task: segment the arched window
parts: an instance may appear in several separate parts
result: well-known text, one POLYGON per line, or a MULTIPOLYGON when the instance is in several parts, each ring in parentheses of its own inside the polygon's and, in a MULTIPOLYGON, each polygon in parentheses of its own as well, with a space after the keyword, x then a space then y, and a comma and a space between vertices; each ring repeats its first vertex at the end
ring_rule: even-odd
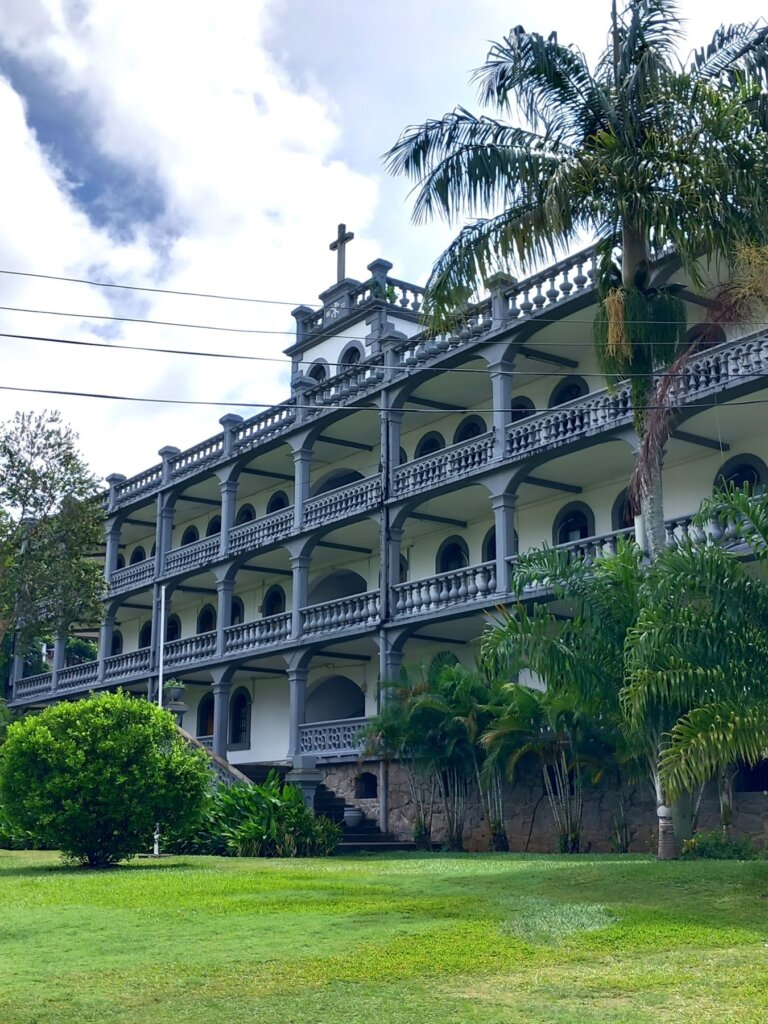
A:
POLYGON ((474 415, 470 415, 462 420, 454 433, 453 442, 455 444, 465 442, 486 432, 486 426, 485 422, 480 416, 474 415))
POLYGON ((188 526, 183 532, 181 540, 181 546, 186 546, 196 542, 199 538, 199 532, 196 526, 188 526))
POLYGON ((488 531, 483 539, 482 548, 482 561, 485 563, 495 561, 496 557, 496 529, 494 525, 488 531))
POLYGON ((111 656, 115 656, 121 654, 123 650, 123 638, 122 634, 118 629, 113 632, 111 643, 111 648, 110 652, 111 656))
POLYGON ((616 531, 625 529, 634 525, 634 517, 630 501, 628 495, 628 488, 622 490, 613 503, 611 515, 612 529, 616 531))
POLYGON ((130 559, 130 565, 136 564, 145 560, 146 558, 146 553, 144 547, 140 546, 136 546, 131 554, 130 559))
POLYGON ((535 410, 534 403, 528 398, 524 396, 520 396, 513 399, 511 405, 511 410, 510 421, 514 423, 531 415, 535 410))
POLYGON ((346 347, 342 352, 339 361, 341 368, 348 367, 358 364, 361 361, 363 354, 362 350, 359 344, 353 342, 346 347))
POLYGON ((281 586, 277 585, 273 585, 267 591, 264 598, 262 606, 262 616, 267 617, 282 614, 286 611, 286 599, 285 592, 281 586))
POLYGON ((458 536, 452 536, 445 540, 439 548, 436 560, 436 573, 445 573, 459 570, 469 565, 469 552, 466 542, 458 536))
POLYGON ((154 557, 156 553, 156 544, 154 541, 151 547, 150 556, 150 557, 154 557))
POLYGON ((216 610, 212 605, 206 604, 201 610, 198 615, 196 632, 199 634, 211 632, 216 629, 216 610))
POLYGON ((149 648, 151 646, 152 632, 152 626, 151 622, 146 622, 141 628, 139 633, 138 648, 143 649, 149 648))
POLYGON ((768 485, 768 468, 760 457, 749 454, 733 456, 719 470, 714 482, 715 487, 729 486, 741 489, 746 485, 751 493, 768 485))
POLYGON ((550 397, 549 404, 550 409, 568 402, 573 401, 589 393, 589 388, 585 380, 579 376, 569 376, 560 381, 554 389, 550 397))
POLYGON ((445 447, 445 441, 443 437, 439 432, 431 431, 421 438, 416 447, 415 454, 416 459, 433 454, 445 447))
POLYGON ((404 448, 400 447, 398 452, 399 464, 404 464, 407 460, 407 454, 404 448))
POLYGON ((244 603, 240 597, 236 596, 232 598, 231 609, 231 620, 230 625, 237 625, 242 624, 245 620, 245 614, 244 603))
POLYGON ((319 384, 325 382, 327 378, 327 370, 324 362, 316 362, 308 369, 308 376, 319 384))
POLYGON ((377 776, 372 772, 363 772, 355 778, 355 798, 360 799, 376 799, 378 794, 377 776))
POLYGON ((198 705, 197 716, 197 738, 204 738, 212 737, 214 730, 214 698, 212 693, 206 693, 201 699, 198 705))
POLYGON ((125 559, 124 554, 118 553, 116 560, 116 570, 119 570, 125 567, 125 559))
POLYGON ((246 503, 239 508, 234 525, 241 525, 252 521, 256 518, 254 506, 249 503, 246 503))
POLYGON ((206 537, 217 535, 221 533, 221 517, 218 515, 214 515, 209 521, 206 528, 206 537))
POLYGON ((267 515, 289 507, 290 502, 285 491, 279 490, 271 495, 266 507, 267 515))
POLYGON ((312 491, 313 496, 320 495, 363 479, 363 474, 356 470, 342 469, 332 471, 322 478, 315 486, 312 491))
POLYGON ((409 566, 407 558, 403 555, 400 555, 399 564, 399 583, 404 583, 408 581, 409 566))
POLYGON ((169 616, 166 625, 166 634, 165 638, 166 642, 172 642, 181 638, 181 624, 179 616, 174 613, 169 616))
POLYGON ((251 700, 249 692, 242 687, 233 692, 230 702, 229 748, 247 748, 250 744, 251 704, 251 700))
POLYGON ((595 525, 594 514, 587 504, 580 502, 572 502, 561 509, 555 519, 553 527, 553 542, 556 546, 579 541, 588 537, 594 536, 595 525))

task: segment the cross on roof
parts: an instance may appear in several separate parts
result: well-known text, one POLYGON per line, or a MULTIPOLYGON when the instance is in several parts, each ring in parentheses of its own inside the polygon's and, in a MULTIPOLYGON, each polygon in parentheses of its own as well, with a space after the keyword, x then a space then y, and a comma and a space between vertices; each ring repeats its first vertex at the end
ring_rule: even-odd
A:
POLYGON ((329 249, 337 252, 337 283, 345 279, 345 245, 354 238, 354 233, 346 231, 346 225, 342 223, 338 225, 338 231, 336 240, 330 244, 329 249))

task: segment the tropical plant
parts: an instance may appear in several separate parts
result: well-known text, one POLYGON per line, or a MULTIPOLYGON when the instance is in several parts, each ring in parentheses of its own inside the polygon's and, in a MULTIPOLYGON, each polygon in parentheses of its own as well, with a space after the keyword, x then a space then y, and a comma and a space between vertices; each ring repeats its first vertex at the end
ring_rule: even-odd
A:
MULTIPOLYGON (((433 331, 445 330, 494 273, 516 267, 527 270, 587 237, 597 238, 599 307, 596 324, 597 354, 603 370, 613 379, 630 375, 637 432, 644 440, 659 370, 675 362, 686 349, 684 307, 668 280, 673 265, 663 259, 671 250, 696 286, 703 285, 702 259, 731 263, 739 242, 763 244, 768 223, 768 152, 762 85, 768 50, 768 29, 757 24, 722 27, 687 69, 676 55, 682 27, 674 0, 631 0, 620 13, 613 1, 609 44, 593 69, 578 49, 518 27, 492 46, 484 64, 475 73, 481 103, 493 112, 479 117, 460 107, 442 118, 407 128, 387 155, 389 169, 416 181, 415 222, 441 216, 453 223, 472 217, 433 266, 423 308, 433 331), (504 119, 516 107, 528 125, 516 127, 504 119)), ((650 552, 654 558, 665 544, 658 447, 647 450, 638 490, 650 552)), ((706 332, 687 351, 710 341, 706 332)))
POLYGON ((0 803, 12 828, 31 834, 36 844, 59 849, 69 858, 92 867, 106 867, 151 847, 156 825, 163 831, 195 822, 212 781, 205 753, 194 749, 180 736, 171 715, 145 700, 121 692, 105 693, 73 702, 62 702, 10 725, 0 753, 0 803))

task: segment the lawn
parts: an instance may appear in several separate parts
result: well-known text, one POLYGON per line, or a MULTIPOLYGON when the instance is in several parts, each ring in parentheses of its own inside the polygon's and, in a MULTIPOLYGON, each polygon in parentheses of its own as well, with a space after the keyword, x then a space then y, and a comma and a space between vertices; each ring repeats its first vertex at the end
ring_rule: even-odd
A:
POLYGON ((768 1018, 768 862, 661 863, 643 857, 580 857, 400 855, 301 861, 268 861, 183 857, 154 862, 140 861, 107 873, 62 868, 55 854, 0 852, 0 1020, 5 1024, 158 1024, 262 1022, 266 1024, 565 1024, 673 1022, 764 1024, 768 1018))

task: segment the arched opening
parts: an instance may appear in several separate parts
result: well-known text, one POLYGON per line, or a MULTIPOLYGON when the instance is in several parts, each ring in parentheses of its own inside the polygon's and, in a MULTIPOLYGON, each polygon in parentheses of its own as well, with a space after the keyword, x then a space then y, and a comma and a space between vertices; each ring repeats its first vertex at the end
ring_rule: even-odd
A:
POLYGON ((287 495, 285 491, 279 490, 272 494, 268 501, 266 511, 268 515, 288 507, 290 503, 287 495))
POLYGON ((363 475, 359 471, 347 469, 338 469, 330 472, 319 481, 312 490, 312 495, 316 496, 364 479, 363 475))
POLYGON ((318 384, 324 383, 327 379, 328 374, 327 373, 326 364, 323 362, 315 362, 309 369, 307 375, 318 384))
POLYGON ((494 526, 489 529, 484 538, 482 544, 482 551, 481 555, 483 563, 496 561, 496 528, 494 526))
POLYGON ((586 382, 582 377, 573 375, 565 378, 557 384, 551 394, 549 402, 549 408, 553 408, 562 404, 573 401, 588 394, 589 388, 586 382))
POLYGON ((138 649, 146 649, 151 646, 152 634, 152 622, 145 622, 142 626, 139 632, 138 645, 138 649))
POLYGON ((251 696, 245 688, 240 687, 233 694, 230 701, 229 728, 229 739, 228 746, 233 749, 250 747, 251 704, 251 696))
POLYGON ((198 738, 207 738, 213 736, 214 728, 214 698, 212 693, 206 693, 201 699, 198 705, 197 716, 197 730, 196 734, 198 738))
POLYGON ((431 431, 421 438, 416 447, 414 457, 416 459, 433 454, 445 447, 445 441, 442 435, 436 431, 431 431))
POLYGON ((191 525, 187 527, 183 532, 181 539, 181 546, 186 546, 195 543, 199 538, 199 532, 196 526, 191 525))
POLYGON ((116 560, 116 570, 124 569, 126 562, 125 564, 125 559, 124 554, 118 553, 116 560))
POLYGON ((751 493, 765 487, 768 482, 768 468, 760 457, 749 454, 742 454, 730 458, 719 470, 714 482, 715 487, 734 487, 740 490, 746 486, 751 493))
POLYGON ((407 462, 407 454, 404 448, 400 446, 398 454, 399 461, 398 464, 401 465, 407 462))
POLYGON ((153 559, 156 553, 156 544, 157 543, 153 542, 150 552, 150 557, 153 559))
POLYGON ((279 585, 273 585, 267 591, 264 597, 262 608, 262 616, 266 617, 283 614, 286 610, 286 597, 284 589, 279 585))
POLYGON ((131 554, 130 559, 130 565, 136 564, 145 560, 147 555, 143 546, 137 546, 131 554))
POLYGON ((170 642, 178 640, 181 638, 181 624, 179 616, 174 613, 169 616, 167 621, 165 638, 166 642, 170 642))
POLYGON ((628 495, 628 489, 624 488, 617 497, 614 502, 612 507, 611 516, 612 530, 617 531, 632 527, 634 523, 634 517, 631 504, 628 495))
POLYGON ((399 570, 398 583, 404 583, 408 581, 409 571, 409 565, 407 557, 401 554, 399 560, 399 570))
POLYGON ((306 700, 305 716, 306 722, 318 722, 363 717, 365 712, 365 700, 364 695, 357 684, 347 677, 339 675, 333 675, 323 680, 312 689, 306 700))
POLYGON ((485 433, 487 428, 485 422, 479 415, 471 415, 464 418, 458 426, 454 434, 453 443, 456 444, 468 441, 485 433))
POLYGON ((121 654, 123 650, 123 638, 122 634, 119 630, 115 630, 112 636, 110 652, 111 656, 116 656, 121 654))
POLYGON ((585 538, 594 536, 595 528, 594 514, 589 506, 581 502, 572 502, 561 509, 555 519, 553 526, 553 544, 562 545, 576 542, 585 538))
POLYGON ((360 799, 376 799, 378 795, 378 781, 376 775, 372 772, 362 772, 355 778, 355 798, 360 799))
POLYGON ((231 607, 230 625, 237 625, 242 624, 245 620, 245 614, 244 603, 240 597, 236 596, 232 598, 231 607))
POLYGON ((236 515, 235 525, 241 525, 252 521, 256 518, 255 509, 249 502, 240 507, 236 515))
POLYGON ((206 537, 217 535, 221 533, 221 517, 218 515, 214 515, 209 521, 206 528, 206 537))
POLYGON ((216 609, 210 604, 206 604, 200 611, 197 618, 197 624, 196 633, 199 634, 213 632, 216 628, 216 609))
POLYGON ((510 420, 513 424, 531 415, 535 410, 535 406, 531 399, 524 396, 520 396, 512 399, 510 414, 510 420))
POLYGON ((310 589, 308 599, 310 605, 320 604, 361 593, 365 593, 368 589, 366 580, 357 573, 347 570, 336 570, 314 582, 310 589))
POLYGON ((354 342, 345 347, 341 354, 339 361, 340 367, 344 368, 353 366, 358 364, 362 361, 363 353, 361 346, 354 342))
POLYGON ((469 553, 467 544, 463 539, 457 536, 452 536, 443 541, 438 551, 436 559, 436 570, 438 574, 457 571, 469 565, 469 553))

